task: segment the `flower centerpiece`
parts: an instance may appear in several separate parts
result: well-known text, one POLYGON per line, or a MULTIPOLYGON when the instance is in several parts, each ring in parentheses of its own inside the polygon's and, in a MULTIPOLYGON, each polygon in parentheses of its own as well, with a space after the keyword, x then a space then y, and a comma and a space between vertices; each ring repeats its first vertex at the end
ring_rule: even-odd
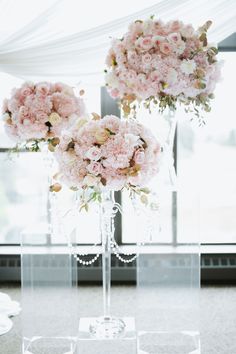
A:
MULTIPOLYGON (((147 193, 150 191, 145 187, 149 180, 159 171, 159 158, 161 154, 161 146, 149 130, 135 120, 122 120, 113 115, 107 115, 101 119, 97 114, 93 114, 93 119, 82 118, 69 130, 63 133, 54 153, 60 170, 55 178, 64 183, 72 189, 78 191, 80 198, 80 210, 84 208, 87 212, 90 201, 99 202, 100 231, 102 243, 103 305, 103 316, 91 320, 89 331, 93 337, 109 339, 122 336, 126 328, 125 322, 122 318, 112 317, 110 306, 111 280, 111 254, 113 251, 118 259, 128 263, 136 259, 137 255, 131 256, 124 253, 124 259, 118 252, 115 237, 115 225, 114 220, 118 211, 122 213, 122 208, 115 199, 114 192, 127 188, 130 192, 132 200, 135 192, 139 195, 144 204, 148 203, 147 193)), ((98 259, 99 253, 88 261, 76 252, 76 259, 83 265, 91 265, 98 259)), ((52 185, 51 191, 58 189, 58 182, 52 185)))
POLYGON ((49 149, 53 151, 55 146, 59 141, 59 137, 63 129, 68 128, 80 116, 84 114, 85 110, 85 106, 82 98, 76 97, 72 88, 64 83, 58 83, 40 82, 35 84, 31 82, 26 82, 19 88, 13 90, 10 99, 5 99, 3 105, 3 119, 5 123, 5 129, 9 137, 15 141, 20 146, 28 149, 32 151, 36 151, 40 150, 39 143, 43 141, 49 143, 49 149))
POLYGON ((129 190, 140 194, 142 202, 146 203, 146 194, 148 191, 145 185, 158 171, 159 167, 159 159, 161 151, 160 145, 150 131, 142 125, 133 120, 127 121, 112 115, 108 115, 101 119, 97 119, 97 114, 94 119, 89 120, 80 118, 75 126, 61 136, 60 142, 57 146, 55 152, 55 156, 59 166, 58 178, 72 189, 82 191, 81 198, 81 207, 87 210, 89 201, 100 201, 102 192, 111 190, 116 191, 128 188, 129 190))
POLYGON ((137 104, 143 101, 146 108, 150 110, 152 104, 157 105, 162 113, 168 107, 175 111, 177 102, 185 105, 187 111, 192 111, 200 119, 199 107, 206 112, 210 111, 210 101, 213 97, 215 86, 220 77, 220 65, 216 57, 218 51, 216 47, 207 42, 207 32, 212 23, 208 21, 201 27, 195 30, 191 24, 185 24, 180 21, 170 21, 166 23, 153 17, 144 21, 138 20, 130 24, 128 31, 121 39, 114 39, 106 59, 105 82, 111 97, 120 99, 125 116, 131 114, 135 115, 137 104))

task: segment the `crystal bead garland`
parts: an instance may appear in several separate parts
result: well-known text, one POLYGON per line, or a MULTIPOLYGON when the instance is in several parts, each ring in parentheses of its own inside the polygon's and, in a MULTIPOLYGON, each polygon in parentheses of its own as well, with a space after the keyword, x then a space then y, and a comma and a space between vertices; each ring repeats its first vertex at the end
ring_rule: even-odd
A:
MULTIPOLYGON (((116 257, 122 262, 125 263, 132 263, 138 256, 138 247, 144 243, 140 242, 137 242, 137 248, 136 252, 128 253, 123 252, 120 247, 117 243, 115 239, 115 236, 114 229, 115 231, 114 220, 117 213, 118 212, 122 213, 122 208, 120 204, 116 202, 115 201, 113 197, 112 206, 113 204, 111 220, 112 226, 112 230, 110 237, 111 249, 116 257), (127 259, 126 259, 122 256, 128 257, 132 256, 131 258, 127 259), (120 255, 122 254, 123 256, 120 255)), ((74 254, 74 258, 81 264, 85 266, 87 266, 91 265, 96 262, 100 255, 99 253, 96 253, 94 257, 89 260, 84 261, 81 257, 89 256, 90 254, 94 254, 97 247, 98 247, 98 243, 93 244, 86 253, 82 253, 75 250, 74 254)), ((72 212, 77 213, 79 208, 78 204, 79 200, 78 196, 76 196, 76 203, 75 201, 76 206, 73 211, 72 209, 67 212, 61 219, 63 219, 68 213, 72 212)), ((138 203, 136 202, 132 202, 134 208, 137 213, 141 213, 138 210, 137 206, 134 206, 138 203)), ((134 195, 131 200, 135 199, 134 195)))

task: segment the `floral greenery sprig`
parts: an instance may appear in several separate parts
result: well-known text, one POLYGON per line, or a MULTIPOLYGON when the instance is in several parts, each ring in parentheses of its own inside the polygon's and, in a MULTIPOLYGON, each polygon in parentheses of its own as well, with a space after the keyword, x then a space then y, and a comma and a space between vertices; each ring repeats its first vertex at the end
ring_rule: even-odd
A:
POLYGON ((167 107, 174 111, 178 103, 186 106, 186 112, 192 112, 202 122, 201 112, 210 112, 210 101, 213 97, 213 93, 216 84, 220 78, 220 64, 217 60, 218 49, 207 41, 207 32, 213 22, 209 21, 196 30, 189 24, 185 24, 180 21, 170 21, 166 23, 151 16, 147 21, 138 20, 130 24, 128 31, 121 39, 114 39, 106 60, 105 80, 108 91, 113 98, 118 99, 125 116, 135 116, 138 107, 141 103, 149 110, 155 105, 162 113, 167 107))
MULTIPOLYGON (((89 209, 89 204, 93 202, 96 202, 101 203, 102 201, 102 191, 98 189, 97 190, 93 188, 91 191, 85 191, 84 189, 80 195, 80 211, 84 209, 86 211, 90 210, 89 209)), ((121 191, 126 190, 129 192, 129 196, 131 199, 135 195, 139 196, 140 200, 144 205, 148 205, 148 195, 151 191, 147 188, 143 187, 144 188, 139 188, 135 186, 129 185, 127 185, 121 189, 121 191)), ((78 191, 78 189, 71 189, 74 190, 78 191)), ((55 187, 54 190, 52 191, 55 191, 55 187)))
MULTIPOLYGON (((118 117, 110 115, 100 119, 99 115, 93 114, 93 119, 80 119, 75 126, 61 136, 60 142, 55 149, 55 156, 58 162, 59 170, 56 178, 73 190, 79 192, 81 209, 87 210, 90 202, 100 202, 103 191, 119 191, 125 188, 139 195, 143 204, 147 201, 144 195, 148 194, 148 189, 144 187, 149 181, 159 171, 159 160, 161 152, 160 145, 149 129, 146 128, 134 120, 120 120, 118 117)), ((50 190, 55 191, 53 184, 50 190)))

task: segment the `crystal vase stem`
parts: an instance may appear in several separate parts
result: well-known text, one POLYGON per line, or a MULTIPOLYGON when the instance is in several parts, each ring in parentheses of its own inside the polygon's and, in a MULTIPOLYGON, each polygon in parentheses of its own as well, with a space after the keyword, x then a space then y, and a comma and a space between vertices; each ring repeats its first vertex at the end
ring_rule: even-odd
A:
POLYGON ((105 237, 109 235, 105 235, 103 242, 103 256, 102 260, 103 266, 103 303, 104 317, 109 317, 110 315, 110 300, 111 280, 111 261, 110 244, 109 237, 105 237))
POLYGON ((166 118, 168 122, 169 126, 169 132, 166 141, 167 145, 168 144, 170 151, 173 151, 174 140, 176 129, 177 121, 175 111, 169 109, 166 118))
POLYGON ((103 253, 102 254, 102 262, 103 284, 103 313, 104 317, 110 317, 110 308, 111 286, 111 238, 113 235, 114 230, 113 229, 112 216, 113 196, 114 192, 108 192, 103 194, 102 198, 102 202, 100 208, 101 216, 100 220, 101 224, 101 233, 103 253))
POLYGON ((51 236, 53 232, 53 214, 52 216, 53 210, 53 203, 54 193, 50 192, 50 186, 52 183, 52 175, 53 157, 51 153, 49 151, 47 145, 44 145, 42 151, 43 155, 44 167, 46 171, 47 175, 46 186, 46 219, 48 231, 47 236, 47 244, 51 243, 50 242, 51 236))
POLYGON ((126 325, 123 320, 112 316, 111 315, 110 301, 111 297, 111 255, 112 247, 111 247, 114 237, 114 220, 117 210, 113 191, 109 191, 107 192, 103 192, 101 198, 102 198, 100 206, 100 228, 102 244, 102 263, 103 285, 103 316, 96 319, 91 323, 90 328, 90 332, 94 337, 99 338, 116 338, 120 336, 124 333, 126 325))
POLYGON ((173 191, 177 189, 177 180, 175 168, 175 162, 173 154, 174 145, 174 141, 176 132, 177 122, 177 118, 175 113, 176 112, 172 110, 170 108, 164 116, 164 120, 165 119, 168 125, 168 134, 167 134, 164 146, 164 153, 165 155, 164 160, 166 160, 168 171, 167 183, 168 183, 170 187, 173 191))

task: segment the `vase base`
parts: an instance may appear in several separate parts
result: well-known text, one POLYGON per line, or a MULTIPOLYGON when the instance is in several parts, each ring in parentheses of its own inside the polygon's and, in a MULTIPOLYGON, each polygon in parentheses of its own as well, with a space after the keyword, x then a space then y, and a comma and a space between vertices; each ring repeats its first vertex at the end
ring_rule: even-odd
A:
POLYGON ((126 325, 125 324, 123 320, 118 318, 108 316, 106 317, 100 317, 90 324, 89 329, 92 336, 98 339, 105 339, 118 338, 124 335, 126 325))

